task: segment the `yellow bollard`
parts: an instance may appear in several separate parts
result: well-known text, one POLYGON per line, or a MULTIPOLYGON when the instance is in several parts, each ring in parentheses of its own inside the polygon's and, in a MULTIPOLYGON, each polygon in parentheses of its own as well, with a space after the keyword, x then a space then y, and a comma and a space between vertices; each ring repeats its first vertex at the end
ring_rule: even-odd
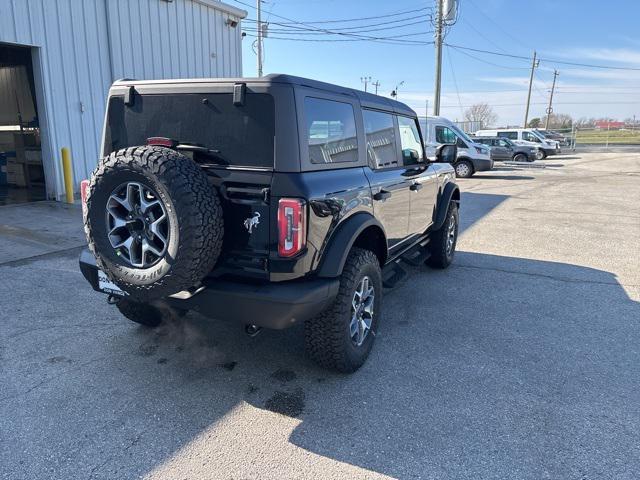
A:
POLYGON ((74 203, 73 180, 73 174, 71 157, 70 150, 66 146, 61 149, 62 158, 62 162, 66 201, 68 203, 74 203))

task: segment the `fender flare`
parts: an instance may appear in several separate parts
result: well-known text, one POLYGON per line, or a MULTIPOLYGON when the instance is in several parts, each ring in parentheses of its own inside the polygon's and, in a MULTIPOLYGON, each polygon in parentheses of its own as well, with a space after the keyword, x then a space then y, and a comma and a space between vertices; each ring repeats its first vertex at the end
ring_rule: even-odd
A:
POLYGON ((318 277, 335 277, 340 276, 350 251, 359 235, 366 229, 370 227, 378 227, 382 233, 385 243, 385 259, 386 257, 386 237, 384 229, 380 222, 373 215, 363 212, 357 213, 345 221, 331 237, 323 255, 323 258, 316 272, 318 277))
POLYGON ((457 184, 453 182, 448 182, 445 186, 438 200, 438 206, 434 224, 432 230, 438 230, 441 228, 445 221, 449 205, 451 201, 457 202, 459 206, 460 200, 460 190, 457 184))

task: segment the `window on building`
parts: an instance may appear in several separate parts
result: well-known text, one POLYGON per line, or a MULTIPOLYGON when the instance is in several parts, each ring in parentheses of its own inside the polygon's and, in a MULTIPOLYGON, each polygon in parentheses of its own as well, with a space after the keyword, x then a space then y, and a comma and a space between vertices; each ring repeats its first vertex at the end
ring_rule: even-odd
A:
POLYGON ((312 164, 338 163, 349 162, 358 162, 358 156, 357 139, 354 110, 351 104, 329 100, 307 97, 304 106, 309 154, 309 159, 312 164))
POLYGON ((423 148, 418 129, 418 126, 415 119, 402 116, 397 116, 402 151, 403 163, 406 165, 423 162, 424 158, 423 148))
POLYGON ((387 113, 367 110, 363 110, 363 116, 365 129, 367 148, 367 155, 369 163, 372 168, 388 168, 400 165, 396 148, 395 131, 393 116, 387 113))

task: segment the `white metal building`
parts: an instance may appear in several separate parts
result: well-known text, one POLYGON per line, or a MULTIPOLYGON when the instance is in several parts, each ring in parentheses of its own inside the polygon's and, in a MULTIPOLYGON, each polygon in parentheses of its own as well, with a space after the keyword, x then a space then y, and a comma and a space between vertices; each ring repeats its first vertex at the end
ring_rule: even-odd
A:
POLYGON ((240 21, 246 16, 246 12, 214 0, 0 0, 0 168, 0 184, 37 189, 48 198, 60 198, 64 193, 60 157, 61 147, 70 147, 73 159, 75 184, 89 176, 97 161, 107 91, 112 81, 122 78, 150 79, 242 76, 240 21))

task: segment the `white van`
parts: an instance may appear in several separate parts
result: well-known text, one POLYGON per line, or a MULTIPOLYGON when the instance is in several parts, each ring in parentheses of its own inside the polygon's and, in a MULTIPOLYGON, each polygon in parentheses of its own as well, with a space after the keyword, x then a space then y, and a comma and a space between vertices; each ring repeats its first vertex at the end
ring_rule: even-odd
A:
POLYGON ((457 160, 454 166, 457 177, 467 178, 472 176, 475 172, 491 170, 493 167, 493 161, 490 155, 490 149, 485 145, 479 143, 475 143, 472 139, 456 125, 448 119, 441 117, 428 117, 427 119, 421 118, 419 120, 426 146, 426 153, 428 158, 435 158, 435 151, 436 147, 442 144, 456 144, 458 148, 457 160))
POLYGON ((533 129, 511 128, 513 129, 494 129, 480 130, 475 133, 476 136, 484 136, 508 138, 518 145, 528 146, 537 148, 536 159, 541 160, 545 158, 549 155, 555 155, 561 153, 559 142, 545 138, 541 133, 533 129))

